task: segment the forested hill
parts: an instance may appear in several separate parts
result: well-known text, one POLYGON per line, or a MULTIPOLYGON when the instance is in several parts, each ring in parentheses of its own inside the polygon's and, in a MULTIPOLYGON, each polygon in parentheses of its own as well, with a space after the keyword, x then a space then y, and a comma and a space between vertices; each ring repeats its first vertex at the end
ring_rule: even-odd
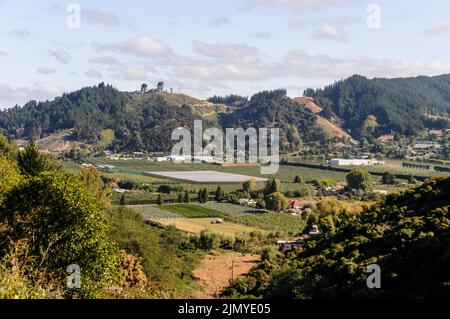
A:
POLYGON ((393 194, 388 196, 384 203, 378 204, 353 217, 343 213, 321 217, 323 235, 317 240, 311 240, 302 248, 295 252, 287 252, 276 260, 266 260, 253 269, 248 277, 238 280, 224 293, 230 297, 305 298, 450 298, 450 178, 434 178, 415 189, 409 190, 402 194, 393 194), (366 284, 368 275, 367 265, 378 264, 381 270, 381 289, 369 289, 366 284), (338 225, 335 229, 325 230, 324 225, 338 225))
POLYGON ((315 90, 309 89, 305 91, 305 95, 314 98, 315 102, 323 108, 322 115, 327 118, 336 120, 355 137, 367 135, 376 135, 394 132, 409 135, 413 135, 425 128, 434 128, 438 129, 450 127, 448 119, 450 115, 450 75, 444 75, 432 77, 423 76, 412 78, 384 79, 368 79, 362 76, 355 75, 347 79, 337 82, 322 89, 315 90))
POLYGON ((84 88, 57 98, 52 101, 39 102, 31 101, 22 107, 16 107, 0 112, 0 132, 10 138, 37 139, 66 130, 73 131, 72 139, 94 146, 99 145, 116 150, 139 151, 168 151, 172 148, 171 133, 177 127, 192 128, 195 119, 202 119, 205 127, 222 127, 251 126, 256 128, 269 126, 281 127, 282 149, 297 147, 305 141, 315 141, 323 136, 321 128, 316 125, 316 116, 309 110, 296 104, 286 96, 286 90, 268 91, 256 94, 250 101, 242 97, 239 104, 213 103, 218 97, 210 101, 200 100, 181 94, 163 92, 133 93, 119 91, 112 86, 101 83, 97 86, 84 88))
POLYGON ((191 127, 195 118, 200 116, 196 103, 200 101, 180 94, 173 94, 157 92, 146 94, 136 94, 119 91, 111 86, 102 83, 97 86, 83 88, 77 91, 59 97, 52 101, 38 102, 32 101, 21 107, 16 107, 0 112, 0 131, 11 138, 41 138, 59 131, 69 129, 74 129, 73 139, 93 145, 98 144, 105 134, 105 130, 110 132, 108 138, 110 146, 116 149, 136 150, 167 150, 171 143, 170 138, 172 130, 181 126, 191 127), (190 103, 191 107, 186 104, 190 103))

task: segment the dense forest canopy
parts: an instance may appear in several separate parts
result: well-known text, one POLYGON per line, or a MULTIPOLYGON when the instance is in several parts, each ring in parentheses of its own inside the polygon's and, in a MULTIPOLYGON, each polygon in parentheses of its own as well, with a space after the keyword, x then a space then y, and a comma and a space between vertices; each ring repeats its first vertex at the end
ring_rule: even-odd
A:
MULTIPOLYGON (((64 130, 73 129, 73 138, 78 141, 119 151, 169 151, 173 144, 170 138, 172 131, 178 127, 192 128, 195 119, 202 119, 205 127, 269 127, 280 127, 281 151, 296 151, 305 143, 313 142, 322 144, 330 138, 325 128, 317 124, 317 116, 306 107, 296 103, 286 95, 286 90, 263 91, 248 98, 237 95, 213 96, 206 102, 183 95, 157 91, 128 93, 120 91, 110 85, 101 83, 96 86, 83 88, 77 91, 65 94, 50 101, 39 102, 31 101, 21 107, 17 106, 0 112, 0 132, 10 138, 38 139, 64 130)), ((450 75, 401 79, 369 79, 356 75, 319 90, 306 89, 305 95, 312 97, 322 109, 320 115, 348 131, 355 138, 387 134, 394 132, 410 136, 429 128, 441 129, 450 127, 448 118, 450 113, 450 75)))
POLYGON ((324 233, 319 239, 307 242, 305 246, 296 250, 286 252, 275 260, 265 260, 252 270, 246 278, 237 280, 224 294, 233 297, 304 298, 444 298, 450 297, 450 275, 448 271, 450 264, 450 220, 449 216, 450 198, 450 178, 433 178, 417 188, 403 192, 389 195, 384 202, 365 209, 361 214, 354 216, 343 213, 331 218, 323 217, 323 224, 319 226, 324 233), (380 266, 381 272, 381 289, 369 289, 366 284, 368 275, 367 266, 373 264, 380 266))
POLYGON ((95 145, 101 143, 106 129, 112 134, 108 139, 112 140, 109 146, 116 150, 153 151, 168 151, 172 148, 171 133, 175 128, 182 127, 192 128, 195 119, 203 119, 205 128, 213 126, 232 127, 281 127, 282 142, 287 145, 298 146, 305 140, 312 141, 323 131, 315 124, 315 115, 305 108, 296 104, 286 96, 286 90, 266 91, 256 94, 249 99, 235 95, 211 98, 216 102, 234 105, 234 112, 217 114, 218 121, 208 118, 203 118, 195 110, 195 105, 179 104, 175 95, 168 93, 150 93, 142 94, 121 92, 111 86, 102 83, 97 86, 85 88, 62 96, 52 101, 40 102, 31 101, 22 107, 16 107, 0 112, 0 131, 11 138, 41 138, 61 130, 74 129, 74 139, 95 145))
POLYGON ((350 131, 353 136, 359 136, 372 133, 379 134, 391 133, 391 131, 407 135, 413 135, 426 128, 434 128, 438 129, 450 127, 448 119, 450 115, 450 75, 445 75, 433 77, 425 77, 390 79, 368 79, 362 76, 357 75, 317 90, 307 89, 304 94, 313 98, 323 108, 322 115, 328 118, 338 118, 344 128, 350 131))

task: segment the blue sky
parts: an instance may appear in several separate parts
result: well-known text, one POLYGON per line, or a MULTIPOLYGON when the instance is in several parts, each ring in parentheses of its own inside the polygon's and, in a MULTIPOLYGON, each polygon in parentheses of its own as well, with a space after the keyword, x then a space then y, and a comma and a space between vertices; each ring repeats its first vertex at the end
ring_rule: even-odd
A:
POLYGON ((398 0, 394 1, 334 0, 231 0, 99 1, 64 1, 0 0, 0 108, 21 104, 31 99, 50 99, 62 93, 104 81, 122 90, 137 90, 144 81, 152 88, 162 79, 168 88, 202 98, 217 94, 235 94, 250 95, 265 89, 287 88, 289 96, 299 96, 306 87, 320 87, 356 73, 372 77, 399 77, 450 73, 450 1, 436 0, 432 2, 398 0), (71 8, 74 3, 80 10, 79 21, 71 8))

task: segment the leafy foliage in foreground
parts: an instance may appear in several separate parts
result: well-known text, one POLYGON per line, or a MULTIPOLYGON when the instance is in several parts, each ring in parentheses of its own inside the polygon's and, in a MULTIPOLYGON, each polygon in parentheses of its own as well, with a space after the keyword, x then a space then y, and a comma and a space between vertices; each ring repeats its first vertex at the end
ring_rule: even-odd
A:
POLYGON ((225 292, 225 296, 240 297, 300 298, 363 298, 367 297, 400 298, 450 298, 450 218, 449 214, 450 200, 450 178, 436 178, 430 180, 420 187, 398 194, 389 195, 384 202, 365 209, 363 213, 345 221, 333 232, 326 233, 318 241, 312 240, 297 251, 289 252, 272 262, 264 261, 252 270, 248 277, 238 280, 225 292), (377 264, 381 267, 382 289, 368 289, 366 285, 367 274, 366 269, 369 264, 377 264))
POLYGON ((181 248, 188 240, 181 232, 172 227, 164 228, 151 224, 149 225, 145 223, 141 215, 129 209, 121 207, 122 208, 113 209, 108 213, 109 234, 118 244, 120 248, 140 258, 143 269, 149 281, 153 296, 162 298, 179 297, 186 293, 193 279, 192 271, 199 261, 201 255, 197 252, 181 248))
MULTIPOLYGON (((2 256, 14 249, 18 242, 26 243, 26 255, 31 257, 29 262, 33 268, 44 268, 49 277, 59 278, 62 283, 67 275, 66 267, 71 264, 78 264, 83 270, 83 288, 90 289, 99 283, 112 284, 118 280, 119 267, 118 252, 114 244, 107 239, 107 228, 105 216, 101 209, 92 196, 75 176, 69 174, 53 173, 45 173, 35 177, 29 178, 20 183, 6 194, 1 206, 0 223, 2 227, 0 234, 0 252, 2 256)), ((15 256, 20 259, 26 256, 15 256)))

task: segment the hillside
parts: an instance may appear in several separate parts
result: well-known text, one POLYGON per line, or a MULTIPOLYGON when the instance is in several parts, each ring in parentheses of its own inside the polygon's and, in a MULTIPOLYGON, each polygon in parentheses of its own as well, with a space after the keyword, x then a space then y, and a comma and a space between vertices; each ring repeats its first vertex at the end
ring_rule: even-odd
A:
POLYGON ((328 119, 338 118, 342 127, 356 137, 367 135, 377 135, 388 134, 392 131, 408 135, 413 135, 426 128, 433 129, 450 128, 449 118, 450 114, 450 75, 431 77, 402 78, 398 79, 369 79, 356 75, 347 79, 337 82, 322 89, 316 90, 309 89, 304 92, 306 96, 313 98, 315 102, 323 108, 320 114, 328 119))
POLYGON ((317 118, 316 120, 318 125, 328 133, 331 137, 335 137, 349 139, 353 138, 345 131, 337 125, 331 122, 331 119, 329 120, 321 116, 322 108, 317 105, 312 98, 306 97, 298 97, 292 100, 296 103, 307 108, 315 114, 316 114, 317 118))
MULTIPOLYGON (((245 280, 233 284, 226 294, 233 296, 283 298, 450 298, 450 292, 450 217, 449 213, 450 203, 450 178, 435 178, 416 188, 400 194, 389 195, 385 201, 370 208, 366 208, 361 214, 351 218, 345 215, 332 217, 342 224, 333 231, 325 232, 318 241, 312 240, 296 252, 287 252, 275 262, 264 262, 258 265, 245 280), (368 289, 366 285, 367 274, 366 269, 369 264, 378 264, 381 269, 381 289, 368 289)), ((320 226, 323 231, 325 224, 320 226)))
POLYGON ((294 149, 304 142, 320 140, 324 132, 316 122, 317 116, 309 110, 300 106, 287 97, 284 90, 263 92, 254 95, 248 103, 245 99, 239 106, 222 104, 198 99, 182 94, 161 92, 141 93, 121 92, 111 86, 102 83, 97 86, 84 88, 57 98, 52 101, 39 102, 31 101, 22 107, 16 107, 0 112, 0 132, 11 138, 22 139, 36 138, 43 146, 50 145, 54 151, 67 151, 70 146, 91 145, 101 148, 112 148, 116 150, 168 151, 172 148, 171 133, 175 128, 182 127, 192 128, 195 119, 202 119, 205 127, 271 127, 276 126, 281 128, 281 137, 282 149, 294 149), (67 135, 68 130, 73 133, 67 135))
POLYGON ((285 90, 276 90, 272 91, 264 91, 253 95, 246 105, 237 109, 233 112, 229 114, 222 114, 221 119, 221 123, 223 127, 254 127, 256 128, 265 127, 269 128, 276 127, 280 128, 280 149, 284 151, 292 151, 296 149, 305 142, 321 141, 324 137, 324 130, 318 125, 316 115, 308 109, 294 102, 294 100, 287 97, 285 90))

